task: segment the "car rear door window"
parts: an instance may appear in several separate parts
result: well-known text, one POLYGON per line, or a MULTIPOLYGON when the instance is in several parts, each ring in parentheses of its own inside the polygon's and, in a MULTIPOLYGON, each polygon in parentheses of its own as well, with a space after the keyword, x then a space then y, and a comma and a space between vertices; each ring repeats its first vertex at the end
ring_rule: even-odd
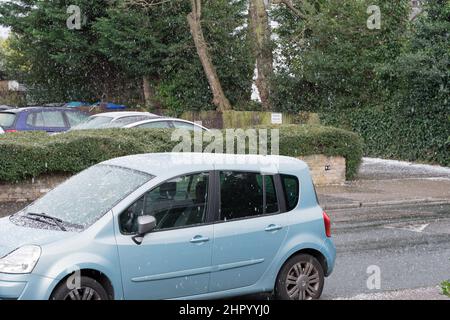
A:
POLYGON ((31 113, 27 115, 27 119, 26 122, 27 126, 31 127, 34 126, 35 113, 31 113))
POLYGON ((220 220, 225 221, 253 217, 268 214, 273 214, 279 211, 277 195, 276 194, 273 176, 247 172, 236 172, 224 171, 220 173, 220 186, 221 201, 220 220))
POLYGON ((44 122, 44 126, 47 127, 63 128, 66 126, 65 123, 63 115, 61 111, 43 111, 42 114, 44 122))
POLYGON ((281 179, 284 191, 286 203, 287 211, 289 211, 294 210, 297 205, 299 201, 299 181, 297 177, 289 175, 281 175, 281 179))
POLYGON ((199 173, 176 178, 162 184, 148 192, 120 215, 120 228, 122 233, 127 234, 135 234, 138 229, 138 217, 144 215, 150 215, 155 217, 157 224, 156 231, 192 226, 202 224, 206 222, 209 181, 209 173, 199 173))
POLYGON ((15 113, 1 112, 0 115, 0 126, 4 128, 10 127, 13 126, 16 118, 16 114, 15 113))
POLYGON ((38 111, 40 112, 32 112, 27 115, 27 118, 26 123, 28 127, 44 127, 44 121, 43 117, 42 112, 38 111))
POLYGON ((42 112, 37 112, 35 113, 34 114, 34 126, 37 127, 45 127, 44 120, 42 112))

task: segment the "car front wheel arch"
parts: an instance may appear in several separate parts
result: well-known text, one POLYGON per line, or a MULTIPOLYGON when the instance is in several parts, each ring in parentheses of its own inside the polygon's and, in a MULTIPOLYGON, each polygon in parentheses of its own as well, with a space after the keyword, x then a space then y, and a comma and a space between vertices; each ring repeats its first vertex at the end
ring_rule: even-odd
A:
MULTIPOLYGON (((80 269, 80 276, 88 278, 94 280, 99 283, 104 290, 105 290, 109 300, 113 300, 115 296, 114 288, 109 278, 103 273, 97 270, 91 269, 80 269)), ((56 286, 51 293, 50 297, 54 297, 55 293, 60 287, 61 285, 65 284, 74 273, 72 273, 65 276, 56 286)))

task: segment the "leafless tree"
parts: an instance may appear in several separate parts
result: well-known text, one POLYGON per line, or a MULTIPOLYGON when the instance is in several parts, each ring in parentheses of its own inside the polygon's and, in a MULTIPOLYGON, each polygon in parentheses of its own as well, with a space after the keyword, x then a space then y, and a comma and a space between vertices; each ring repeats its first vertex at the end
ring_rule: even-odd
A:
MULTIPOLYGON (((202 13, 202 0, 190 0, 192 11, 188 14, 187 19, 192 37, 196 48, 197 54, 203 67, 205 75, 207 79, 213 95, 213 103, 217 108, 218 111, 232 110, 230 102, 225 95, 215 67, 212 61, 211 55, 209 51, 207 43, 204 36, 201 23, 202 13)), ((150 9, 171 1, 172 0, 125 0, 125 6, 133 6, 150 9)), ((150 88, 148 79, 144 78, 144 93, 146 97, 150 94, 150 88)))
POLYGON ((190 28, 190 31, 194 41, 197 52, 202 65, 213 95, 213 102, 218 111, 232 110, 231 105, 224 93, 215 67, 212 62, 211 56, 204 36, 201 24, 202 10, 202 5, 201 0, 190 0, 191 4, 192 10, 187 17, 190 28))

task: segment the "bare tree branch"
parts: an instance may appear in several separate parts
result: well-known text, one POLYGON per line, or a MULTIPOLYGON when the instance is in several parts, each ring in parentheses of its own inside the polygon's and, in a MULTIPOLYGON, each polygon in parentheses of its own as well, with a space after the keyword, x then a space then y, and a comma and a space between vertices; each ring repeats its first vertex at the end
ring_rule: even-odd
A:
POLYGON ((170 0, 125 0, 124 3, 125 6, 138 6, 147 9, 166 3, 172 1, 170 0))
POLYGON ((298 9, 296 8, 295 7, 292 1, 293 0, 272 0, 272 3, 275 4, 283 4, 289 9, 297 16, 303 19, 306 19, 305 15, 298 9))

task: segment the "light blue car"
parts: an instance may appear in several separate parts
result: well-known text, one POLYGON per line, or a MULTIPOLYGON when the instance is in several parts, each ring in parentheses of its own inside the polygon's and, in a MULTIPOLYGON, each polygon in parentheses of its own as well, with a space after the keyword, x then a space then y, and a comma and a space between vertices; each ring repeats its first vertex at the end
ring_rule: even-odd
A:
POLYGON ((0 299, 76 300, 127 299, 215 299, 271 291, 280 299, 318 299, 323 291, 324 278, 332 272, 335 260, 335 249, 330 232, 330 220, 319 206, 309 170, 304 162, 289 157, 239 155, 166 153, 130 156, 111 160, 92 167, 73 177, 18 213, 0 220, 0 299))

